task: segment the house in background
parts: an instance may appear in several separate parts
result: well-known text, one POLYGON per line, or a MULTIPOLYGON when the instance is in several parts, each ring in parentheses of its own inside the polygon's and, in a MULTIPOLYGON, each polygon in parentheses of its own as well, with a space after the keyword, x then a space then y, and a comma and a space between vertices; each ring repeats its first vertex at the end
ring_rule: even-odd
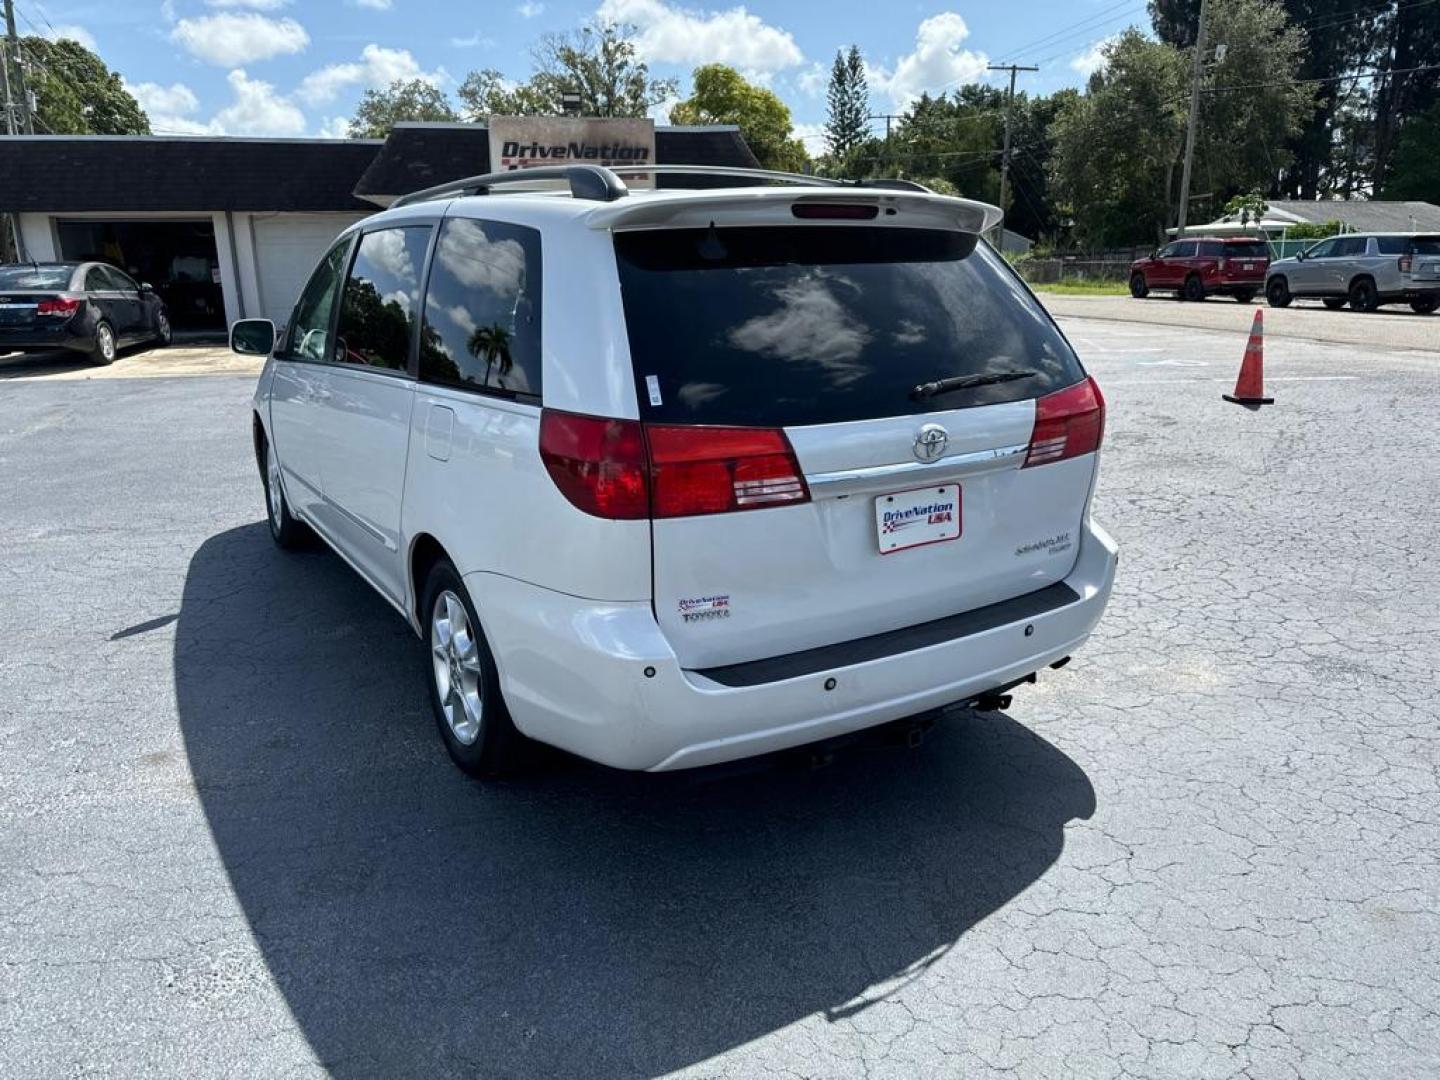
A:
MULTIPOLYGON (((1331 221, 1340 221, 1345 232, 1440 232, 1440 205, 1418 201, 1319 201, 1275 200, 1268 202, 1268 210, 1257 226, 1273 241, 1284 241, 1290 227, 1299 224, 1321 224, 1331 221)), ((1207 224, 1187 226, 1186 235, 1216 235, 1255 234, 1257 222, 1242 223, 1238 214, 1229 214, 1207 224)), ((1173 236, 1179 231, 1171 228, 1168 233, 1173 236)))

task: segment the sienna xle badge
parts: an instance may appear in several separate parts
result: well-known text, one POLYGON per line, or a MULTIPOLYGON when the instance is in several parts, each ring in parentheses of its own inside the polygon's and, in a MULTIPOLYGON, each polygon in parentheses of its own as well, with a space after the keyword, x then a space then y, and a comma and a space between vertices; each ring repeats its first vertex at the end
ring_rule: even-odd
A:
MULTIPOLYGON (((1104 400, 1047 314, 979 234, 998 220, 996 209, 898 182, 868 187, 779 174, 711 170, 704 189, 627 190, 624 170, 572 165, 542 169, 479 177, 415 194, 345 232, 315 270, 282 336, 263 320, 237 323, 231 338, 240 351, 270 353, 254 399, 253 430, 273 535, 283 547, 313 529, 404 615, 426 642, 432 702, 444 743, 461 767, 483 775, 505 769, 527 736, 623 769, 680 769, 803 744, 960 702, 987 702, 1068 656, 1093 629, 1109 597, 1117 550, 1088 512, 1104 425, 1104 400)), ((649 166, 650 175, 706 171, 649 166)))

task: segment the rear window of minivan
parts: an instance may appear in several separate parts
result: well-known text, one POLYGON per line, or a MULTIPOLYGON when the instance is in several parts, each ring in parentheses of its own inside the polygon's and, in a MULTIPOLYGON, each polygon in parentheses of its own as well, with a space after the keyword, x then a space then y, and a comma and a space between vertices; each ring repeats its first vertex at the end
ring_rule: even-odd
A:
POLYGON ((951 231, 860 226, 791 226, 711 228, 618 233, 615 246, 637 390, 644 419, 663 422, 758 426, 791 426, 852 421, 1022 400, 1074 384, 1084 376, 1075 355, 1040 305, 994 251, 971 235, 951 231), (916 398, 910 392, 919 384, 950 378, 1021 370, 1033 373, 1025 378, 916 398))

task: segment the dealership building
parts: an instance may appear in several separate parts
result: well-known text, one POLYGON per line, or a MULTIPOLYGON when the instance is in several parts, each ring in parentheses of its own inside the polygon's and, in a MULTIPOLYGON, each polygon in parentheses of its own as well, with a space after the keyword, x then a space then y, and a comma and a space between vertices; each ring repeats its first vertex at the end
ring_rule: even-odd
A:
MULTIPOLYGON (((262 316, 283 322, 312 267, 339 231, 409 192, 492 170, 490 131, 482 124, 400 124, 383 140, 268 139, 130 136, 17 136, 0 138, 0 213, 14 213, 25 258, 38 261, 102 259, 153 285, 165 299, 177 330, 220 331, 237 318, 262 316)), ((662 127, 653 128, 653 160, 657 163, 757 168, 758 162, 734 126, 662 127)))

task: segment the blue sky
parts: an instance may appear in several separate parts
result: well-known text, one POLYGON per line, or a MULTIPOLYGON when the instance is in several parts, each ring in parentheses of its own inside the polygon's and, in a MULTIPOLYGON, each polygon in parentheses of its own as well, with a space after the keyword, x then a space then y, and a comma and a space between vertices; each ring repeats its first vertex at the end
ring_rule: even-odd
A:
POLYGON ((1143 0, 1035 0, 1007 4, 760 0, 741 5, 643 0, 519 0, 461 5, 422 0, 16 0, 21 32, 74 37, 98 51, 122 76, 146 108, 156 132, 283 136, 340 135, 364 88, 400 78, 425 78, 451 90, 470 69, 493 66, 517 81, 529 73, 528 47, 544 32, 571 29, 594 17, 632 23, 655 74, 680 76, 684 94, 690 71, 699 63, 723 60, 775 90, 792 109, 799 133, 817 147, 828 67, 837 48, 859 43, 869 68, 874 112, 898 111, 917 94, 984 77, 987 62, 1034 63, 1044 69, 1037 75, 1022 75, 1020 86, 1040 93, 1083 82, 1103 41, 1129 24, 1148 26, 1143 0))

